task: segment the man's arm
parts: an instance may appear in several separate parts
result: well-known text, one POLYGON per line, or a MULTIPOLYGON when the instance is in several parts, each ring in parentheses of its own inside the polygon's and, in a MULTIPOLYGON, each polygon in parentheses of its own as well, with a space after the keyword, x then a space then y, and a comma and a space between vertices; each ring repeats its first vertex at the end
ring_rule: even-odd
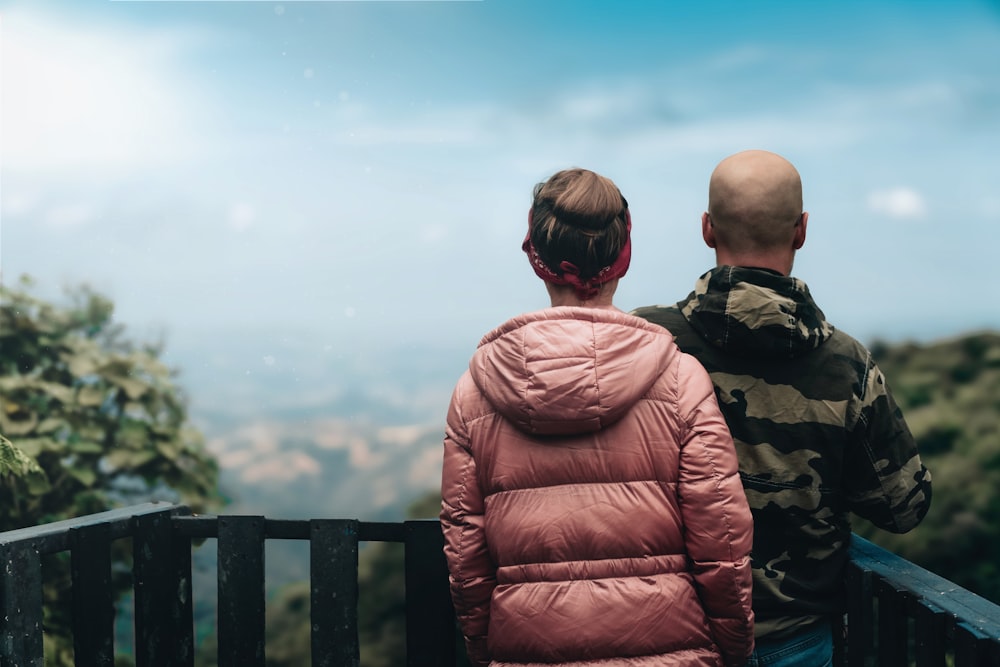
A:
POLYGON ((853 512, 867 519, 880 528, 896 533, 905 533, 919 524, 929 509, 931 498, 931 475, 920 459, 916 443, 886 383, 885 378, 870 355, 867 361, 866 372, 861 384, 862 392, 856 424, 851 434, 852 442, 845 464, 845 478, 848 490, 848 501, 853 512))

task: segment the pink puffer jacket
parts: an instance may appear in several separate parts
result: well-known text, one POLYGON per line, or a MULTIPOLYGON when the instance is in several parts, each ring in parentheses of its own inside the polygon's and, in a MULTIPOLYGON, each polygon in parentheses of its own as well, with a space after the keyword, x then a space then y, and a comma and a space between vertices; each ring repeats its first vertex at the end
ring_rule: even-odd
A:
POLYGON ((680 353, 668 331, 616 310, 560 307, 518 316, 486 335, 456 388, 447 417, 441 512, 454 603, 473 665, 548 665, 653 667, 743 665, 753 648, 750 562, 752 521, 737 470, 735 450, 705 371, 692 357, 680 353))

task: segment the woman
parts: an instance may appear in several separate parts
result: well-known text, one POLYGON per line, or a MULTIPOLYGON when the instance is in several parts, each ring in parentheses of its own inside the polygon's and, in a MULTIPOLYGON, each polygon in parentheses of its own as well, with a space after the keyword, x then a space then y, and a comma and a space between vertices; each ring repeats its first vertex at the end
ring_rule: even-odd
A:
POLYGON ((513 318, 484 337, 453 394, 447 420, 442 488, 442 518, 453 600, 473 665, 724 666, 743 665, 753 648, 750 569, 751 517, 738 475, 735 451, 706 372, 692 357, 679 352, 666 330, 617 310, 612 301, 618 282, 629 267, 631 223, 627 203, 611 180, 584 169, 569 169, 536 186, 523 247, 536 274, 544 280, 553 307, 513 318))

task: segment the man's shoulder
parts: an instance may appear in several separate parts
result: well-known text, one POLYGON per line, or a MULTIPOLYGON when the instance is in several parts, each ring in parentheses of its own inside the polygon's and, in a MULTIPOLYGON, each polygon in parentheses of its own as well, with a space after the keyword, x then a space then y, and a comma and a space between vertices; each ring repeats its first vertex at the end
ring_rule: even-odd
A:
POLYGON ((704 364, 708 355, 714 353, 709 349, 711 345, 695 328, 685 316, 681 309, 682 303, 672 305, 657 305, 642 307, 634 310, 630 313, 655 325, 662 327, 671 333, 678 348, 685 354, 692 355, 704 364))
POLYGON ((858 360, 867 360, 871 358, 871 353, 865 345, 855 338, 841 329, 834 327, 830 336, 822 347, 829 354, 835 354, 858 360))
POLYGON ((678 325, 682 325, 687 323, 677 304, 669 305, 653 305, 637 308, 631 311, 630 314, 671 330, 678 325))

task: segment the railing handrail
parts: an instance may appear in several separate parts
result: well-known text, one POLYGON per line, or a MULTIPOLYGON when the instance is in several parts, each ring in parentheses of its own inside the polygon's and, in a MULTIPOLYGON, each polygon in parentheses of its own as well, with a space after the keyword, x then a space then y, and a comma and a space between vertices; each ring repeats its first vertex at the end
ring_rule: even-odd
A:
POLYGON ((876 654, 878 667, 909 667, 908 655, 912 655, 917 667, 943 667, 948 664, 946 655, 950 653, 955 667, 1000 667, 1000 606, 855 534, 850 545, 850 561, 846 572, 848 631, 846 655, 848 667, 865 667, 869 656, 876 654), (875 613, 876 599, 878 607, 877 618, 875 613))
MULTIPOLYGON (((192 539, 217 539, 219 548, 219 665, 263 665, 263 548, 267 539, 309 540, 312 563, 323 563, 323 567, 310 567, 314 667, 358 665, 357 578, 358 542, 403 542, 407 610, 407 665, 455 665, 455 630, 438 521, 366 522, 350 519, 269 519, 263 516, 194 515, 183 505, 153 502, 57 522, 0 533, 0 667, 42 667, 42 555, 70 551, 74 592, 74 640, 78 664, 97 667, 113 665, 110 543, 118 538, 132 537, 136 667, 194 666, 191 554, 192 539)), ((846 578, 848 592, 846 662, 852 667, 895 665, 925 667, 1000 667, 1000 606, 993 603, 854 534, 846 578)))
POLYGON ((1000 607, 986 599, 875 544, 855 534, 852 539, 850 554, 853 567, 869 570, 884 581, 889 582, 898 589, 907 593, 915 600, 919 599, 934 605, 943 613, 962 620, 987 635, 1000 637, 1000 607))
MULTIPOLYGON (((211 538, 218 538, 218 519, 223 518, 256 518, 264 521, 264 535, 266 539, 310 540, 310 523, 318 519, 272 519, 259 515, 187 515, 174 517, 174 525, 179 535, 196 539, 211 538)), ((373 522, 357 520, 359 541, 364 542, 405 542, 406 538, 405 528, 407 524, 438 524, 438 519, 412 519, 398 522, 373 522)))
POLYGON ((24 541, 31 541, 41 554, 48 554, 67 550, 69 546, 68 537, 72 529, 99 524, 108 524, 117 528, 117 532, 124 536, 128 533, 127 521, 134 517, 170 511, 186 511, 185 506, 162 501, 153 501, 84 516, 12 530, 0 533, 0 547, 24 541))

